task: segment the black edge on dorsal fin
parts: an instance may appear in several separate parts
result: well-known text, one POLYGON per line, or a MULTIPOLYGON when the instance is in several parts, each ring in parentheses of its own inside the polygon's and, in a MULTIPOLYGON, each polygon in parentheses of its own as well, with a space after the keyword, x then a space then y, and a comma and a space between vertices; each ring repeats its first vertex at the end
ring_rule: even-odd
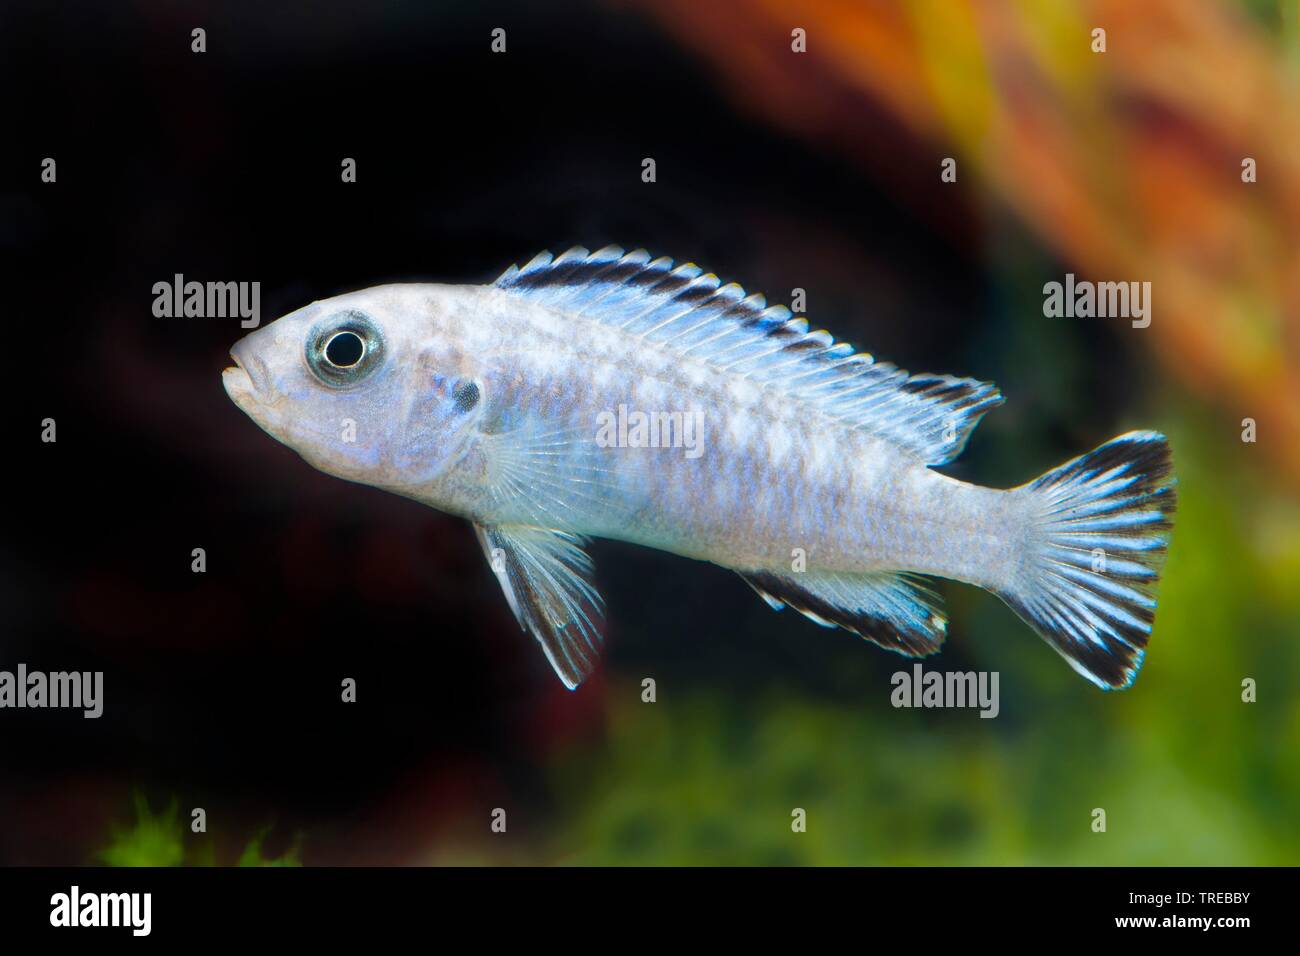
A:
POLYGON ((746 296, 743 289, 689 263, 675 266, 670 258, 653 259, 641 248, 627 254, 618 246, 607 246, 593 253, 577 246, 556 258, 544 252, 520 268, 512 266, 494 283, 498 288, 573 315, 609 324, 686 358, 698 359, 726 372, 787 393, 793 400, 807 402, 831 417, 907 448, 929 465, 945 465, 958 455, 983 414, 1004 401, 994 385, 976 380, 943 375, 909 373, 837 342, 824 330, 810 331, 805 319, 793 317, 785 306, 767 306, 763 296, 746 296))

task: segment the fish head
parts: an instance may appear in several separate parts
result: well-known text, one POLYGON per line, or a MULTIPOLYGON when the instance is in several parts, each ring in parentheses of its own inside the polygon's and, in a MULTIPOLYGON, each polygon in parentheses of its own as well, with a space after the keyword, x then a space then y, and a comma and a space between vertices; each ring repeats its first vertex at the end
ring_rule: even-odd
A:
POLYGON ((222 373, 227 395, 267 433, 295 450, 314 467, 333 475, 403 493, 418 493, 464 456, 472 443, 482 411, 481 389, 473 362, 444 330, 443 312, 453 308, 453 298, 432 286, 382 286, 315 302, 275 320, 238 341, 230 351, 235 364, 222 373))

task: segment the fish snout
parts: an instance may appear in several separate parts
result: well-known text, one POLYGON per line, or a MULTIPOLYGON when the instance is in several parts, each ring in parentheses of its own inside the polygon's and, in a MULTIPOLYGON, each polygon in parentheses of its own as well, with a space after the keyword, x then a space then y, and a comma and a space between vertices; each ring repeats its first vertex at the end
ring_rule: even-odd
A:
POLYGON ((235 364, 223 370, 222 376, 224 389, 231 400, 244 411, 258 420, 275 401, 273 377, 266 363, 249 344, 250 336, 240 340, 230 349, 230 355, 235 364))
POLYGON ((228 368, 223 373, 223 380, 227 385, 227 390, 233 383, 237 388, 242 387, 247 391, 251 390, 252 396, 264 402, 270 400, 271 375, 265 363, 249 346, 249 339, 245 338, 236 343, 230 351, 230 355, 235 364, 235 368, 228 368))

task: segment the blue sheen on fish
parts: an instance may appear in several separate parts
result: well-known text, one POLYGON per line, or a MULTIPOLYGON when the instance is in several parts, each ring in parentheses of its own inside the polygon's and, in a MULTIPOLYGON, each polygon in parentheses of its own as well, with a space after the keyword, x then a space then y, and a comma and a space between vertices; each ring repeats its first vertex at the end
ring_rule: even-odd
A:
POLYGON ((1079 673, 1103 689, 1131 686, 1142 663, 1154 617, 1154 593, 1176 502, 1168 441, 1156 431, 1128 432, 1020 487, 1003 491, 957 481, 934 470, 959 455, 982 415, 1004 401, 996 386, 968 378, 907 372, 808 328, 807 321, 695 266, 612 247, 540 255, 483 286, 412 284, 381 286, 312 303, 248 335, 231 349, 236 365, 222 373, 227 394, 261 427, 324 472, 400 494, 470 521, 520 626, 535 637, 564 685, 575 689, 597 666, 605 624, 586 543, 591 536, 623 540, 734 569, 772 608, 792 607, 823 626, 844 628, 891 650, 916 658, 938 652, 947 631, 938 596, 924 582, 932 575, 974 584, 1000 596, 1079 673))

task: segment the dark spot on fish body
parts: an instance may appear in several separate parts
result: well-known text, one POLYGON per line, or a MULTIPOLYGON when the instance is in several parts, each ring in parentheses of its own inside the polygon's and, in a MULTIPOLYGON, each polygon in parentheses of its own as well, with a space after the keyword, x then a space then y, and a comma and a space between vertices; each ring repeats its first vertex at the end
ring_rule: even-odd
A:
POLYGON ((472 381, 460 385, 454 390, 453 397, 454 407, 458 412, 465 413, 477 406, 481 397, 478 385, 472 381))

